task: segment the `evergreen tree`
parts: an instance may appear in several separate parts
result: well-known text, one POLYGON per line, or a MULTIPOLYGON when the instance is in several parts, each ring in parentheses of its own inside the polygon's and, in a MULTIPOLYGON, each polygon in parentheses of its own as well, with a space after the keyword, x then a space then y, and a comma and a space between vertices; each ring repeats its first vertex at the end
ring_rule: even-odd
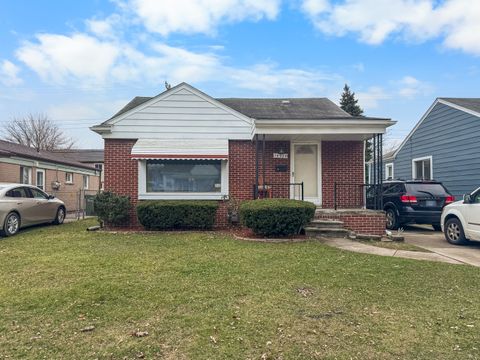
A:
POLYGON ((355 93, 350 91, 350 87, 346 84, 345 84, 342 95, 341 96, 340 103, 340 107, 345 111, 351 115, 354 116, 359 116, 363 115, 363 110, 358 104, 358 99, 355 98, 355 93))
MULTIPOLYGON (((353 116, 363 116, 363 110, 358 104, 358 99, 355 98, 355 92, 352 92, 347 84, 345 84, 341 97, 340 102, 340 107, 349 114, 353 116)), ((372 153, 371 142, 366 140, 365 153, 365 161, 367 162, 371 160, 372 153)))

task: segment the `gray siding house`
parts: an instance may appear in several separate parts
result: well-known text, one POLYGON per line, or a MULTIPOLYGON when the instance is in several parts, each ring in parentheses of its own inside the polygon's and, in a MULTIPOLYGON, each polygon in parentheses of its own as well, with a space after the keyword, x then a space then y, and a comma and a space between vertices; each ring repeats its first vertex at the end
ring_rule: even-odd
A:
POLYGON ((399 147, 394 154, 384 158, 385 177, 389 176, 394 179, 433 179, 442 182, 458 200, 464 193, 469 193, 480 186, 480 98, 437 98, 432 105, 399 147))

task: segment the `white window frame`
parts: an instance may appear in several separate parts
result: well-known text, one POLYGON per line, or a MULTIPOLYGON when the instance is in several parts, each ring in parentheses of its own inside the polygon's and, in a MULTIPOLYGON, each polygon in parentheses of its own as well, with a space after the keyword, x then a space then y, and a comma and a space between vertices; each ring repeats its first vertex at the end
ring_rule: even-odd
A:
POLYGON ((73 184, 74 177, 74 173, 72 172, 66 172, 65 175, 65 183, 68 184, 73 184))
POLYGON ((82 186, 84 190, 88 190, 89 188, 89 175, 85 175, 84 173, 82 181, 82 186))
POLYGON ((418 179, 416 172, 416 168, 415 163, 419 161, 423 161, 428 160, 430 161, 430 180, 433 180, 433 157, 431 156, 424 156, 426 157, 421 157, 412 159, 412 178, 413 180, 418 179))
POLYGON ((35 185, 39 188, 45 192, 46 190, 46 173, 44 169, 36 169, 35 176, 35 185), (43 174, 42 179, 43 177, 43 184, 41 184, 41 187, 38 183, 38 173, 42 173, 43 174))
POLYGON ((221 160, 221 192, 180 192, 147 192, 146 185, 146 168, 147 160, 138 160, 138 199, 143 200, 163 200, 167 199, 178 200, 221 200, 230 193, 228 188, 229 184, 228 161, 226 160, 221 160))
POLYGON ((28 182, 26 183, 24 181, 23 176, 20 176, 20 182, 21 184, 25 184, 31 185, 32 183, 32 168, 27 166, 20 166, 20 171, 20 175, 22 175, 22 171, 21 169, 23 169, 23 173, 26 169, 27 170, 28 176, 28 182))
POLYGON ((385 164, 385 180, 390 180, 388 176, 388 168, 389 168, 393 169, 391 171, 392 175, 391 176, 391 180, 395 179, 394 178, 394 163, 392 162, 385 164))

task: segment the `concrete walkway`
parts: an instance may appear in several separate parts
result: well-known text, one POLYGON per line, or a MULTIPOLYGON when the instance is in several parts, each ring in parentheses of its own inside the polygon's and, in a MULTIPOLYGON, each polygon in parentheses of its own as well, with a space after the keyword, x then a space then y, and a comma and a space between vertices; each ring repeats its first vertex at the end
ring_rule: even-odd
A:
POLYGON ((412 251, 389 249, 366 244, 342 238, 321 238, 320 241, 325 244, 334 247, 344 250, 361 253, 371 254, 375 255, 396 257, 419 260, 425 260, 449 263, 452 264, 463 264, 465 263, 444 255, 432 252, 432 253, 412 251))

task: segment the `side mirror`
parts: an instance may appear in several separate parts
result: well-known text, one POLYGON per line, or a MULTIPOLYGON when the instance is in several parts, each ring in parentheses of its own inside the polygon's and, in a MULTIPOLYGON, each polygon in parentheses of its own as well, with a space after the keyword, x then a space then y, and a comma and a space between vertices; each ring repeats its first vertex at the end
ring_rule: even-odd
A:
POLYGON ((53 195, 48 195, 48 199, 50 200, 55 198, 55 196, 53 195))
POLYGON ((464 194, 463 199, 464 203, 467 204, 471 203, 472 201, 471 195, 469 194, 464 194))

